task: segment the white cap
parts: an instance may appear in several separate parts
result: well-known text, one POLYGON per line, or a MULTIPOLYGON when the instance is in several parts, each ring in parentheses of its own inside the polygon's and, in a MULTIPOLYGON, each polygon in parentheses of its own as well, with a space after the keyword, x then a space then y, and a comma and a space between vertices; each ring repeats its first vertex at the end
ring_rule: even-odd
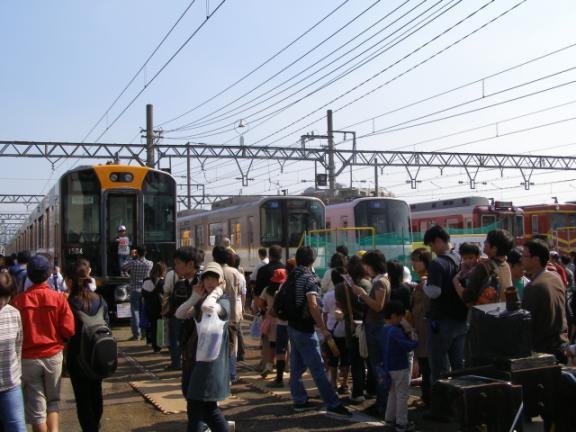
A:
POLYGON ((121 225, 118 227, 118 231, 125 231, 126 229, 127 228, 123 225, 121 225))

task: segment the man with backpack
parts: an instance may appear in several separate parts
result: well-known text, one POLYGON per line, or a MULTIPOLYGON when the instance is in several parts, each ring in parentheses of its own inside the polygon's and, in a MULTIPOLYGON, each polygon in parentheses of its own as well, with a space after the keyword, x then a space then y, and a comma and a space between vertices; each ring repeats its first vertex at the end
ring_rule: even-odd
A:
POLYGON ((173 284, 169 296, 170 331, 171 363, 167 369, 173 368, 177 366, 182 369, 182 392, 186 396, 191 372, 194 360, 194 340, 191 339, 195 329, 195 322, 192 318, 184 320, 179 319, 175 315, 176 310, 191 297, 194 288, 200 281, 200 267, 204 259, 203 253, 192 247, 181 247, 176 252, 174 256, 174 269, 175 275, 170 278, 173 284))
POLYGON ((22 351, 22 375, 26 420, 32 427, 34 432, 57 431, 58 427, 61 376, 62 370, 64 341, 74 335, 75 329, 74 316, 68 304, 66 297, 49 288, 47 281, 50 275, 50 265, 45 257, 37 255, 28 260, 27 275, 33 285, 26 291, 16 296, 13 301, 13 306, 20 311, 23 327, 24 337, 22 351))
POLYGON ((433 383, 446 373, 463 368, 464 364, 465 341, 467 329, 466 321, 468 311, 454 287, 453 280, 459 270, 461 258, 450 250, 450 236, 441 226, 435 225, 428 229, 424 236, 424 244, 430 247, 437 257, 429 264, 427 282, 423 289, 425 293, 430 299, 430 308, 427 315, 428 323, 428 350, 431 373, 431 382, 433 383))
MULTIPOLYGON (((182 352, 180 345, 181 341, 182 321, 174 316, 175 312, 191 295, 193 286, 197 284, 199 279, 200 267, 204 259, 202 251, 196 249, 192 247, 182 247, 177 249, 174 255, 174 270, 169 271, 166 276, 163 289, 162 314, 165 318, 168 318, 169 332, 169 348, 171 361, 165 370, 181 370, 181 365, 182 352)), ((193 322, 186 324, 193 325, 193 322)))
POLYGON ((290 389, 294 405, 294 410, 298 412, 315 408, 310 402, 302 381, 302 374, 308 369, 326 405, 328 414, 344 417, 350 417, 351 413, 345 408, 326 376, 320 351, 319 342, 314 326, 316 325, 326 340, 331 339, 331 334, 322 319, 319 302, 320 296, 320 288, 318 279, 311 269, 315 259, 314 251, 308 246, 301 246, 296 253, 296 267, 278 293, 274 303, 274 310, 280 319, 288 319, 288 334, 291 346, 290 357, 290 389))
POLYGON ((15 280, 16 285, 16 289, 18 293, 22 292, 29 287, 31 283, 27 283, 27 265, 30 258, 30 253, 27 251, 20 251, 17 255, 17 262, 10 270, 15 280))

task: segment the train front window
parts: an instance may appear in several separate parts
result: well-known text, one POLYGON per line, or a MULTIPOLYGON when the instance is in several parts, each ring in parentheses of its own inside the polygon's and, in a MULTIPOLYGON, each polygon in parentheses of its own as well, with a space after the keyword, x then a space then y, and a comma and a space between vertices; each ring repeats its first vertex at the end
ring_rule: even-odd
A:
POLYGON ((176 228, 175 212, 174 179, 169 176, 162 173, 151 171, 146 176, 143 187, 144 219, 144 239, 145 243, 167 242, 175 242, 175 226, 176 228))
POLYGON ((260 229, 261 233, 261 246, 270 246, 276 244, 283 244, 283 214, 281 202, 278 200, 272 200, 264 203, 260 209, 260 215, 261 225, 260 229))
POLYGON ((100 212, 101 206, 99 181, 93 170, 80 170, 64 176, 61 183, 61 189, 63 208, 63 230, 62 245, 64 254, 63 259, 64 263, 74 260, 79 256, 83 256, 89 260, 94 274, 100 274, 101 269, 99 252, 100 246, 100 212))
POLYGON ((405 202, 394 200, 388 200, 380 199, 378 200, 372 200, 362 201, 356 205, 354 210, 355 216, 355 225, 358 227, 373 227, 376 231, 376 235, 389 234, 399 236, 404 240, 409 241, 410 223, 410 218, 409 207, 405 202))
POLYGON ((513 215, 501 215, 500 220, 500 224, 501 222, 500 228, 507 231, 512 234, 514 233, 513 227, 514 217, 513 215))
POLYGON ((321 204, 315 201, 292 199, 285 201, 287 212, 287 228, 288 232, 287 238, 289 247, 297 247, 304 232, 311 230, 319 229, 323 228, 325 215, 324 208, 321 204))
POLYGON ((516 237, 524 237, 524 217, 521 215, 516 215, 515 218, 515 226, 516 230, 514 234, 515 234, 516 237))

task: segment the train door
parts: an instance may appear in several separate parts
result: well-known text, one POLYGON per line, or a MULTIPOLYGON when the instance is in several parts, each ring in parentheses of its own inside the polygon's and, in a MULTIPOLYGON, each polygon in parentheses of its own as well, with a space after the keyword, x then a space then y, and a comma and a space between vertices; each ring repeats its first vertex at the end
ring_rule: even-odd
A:
POLYGON ((130 193, 110 193, 107 198, 106 217, 105 221, 106 225, 106 237, 108 244, 106 262, 106 274, 109 276, 120 276, 120 271, 118 253, 118 245, 116 241, 118 233, 118 228, 122 225, 126 227, 126 234, 129 238, 131 247, 135 245, 139 242, 137 219, 137 198, 136 194, 130 193))

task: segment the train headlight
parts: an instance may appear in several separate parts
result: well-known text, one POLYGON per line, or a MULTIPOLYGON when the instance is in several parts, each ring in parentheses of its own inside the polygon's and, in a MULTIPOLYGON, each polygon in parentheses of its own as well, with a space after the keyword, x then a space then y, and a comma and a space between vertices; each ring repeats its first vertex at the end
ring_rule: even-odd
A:
POLYGON ((117 173, 114 173, 110 174, 110 180, 113 182, 117 182, 119 178, 118 174, 117 173))
POLYGON ((120 285, 115 288, 114 297, 116 302, 123 302, 128 301, 129 297, 129 285, 127 284, 122 284, 124 285, 120 285))
POLYGON ((124 181, 127 182, 132 182, 134 177, 133 176, 131 173, 126 173, 124 176, 124 181))

